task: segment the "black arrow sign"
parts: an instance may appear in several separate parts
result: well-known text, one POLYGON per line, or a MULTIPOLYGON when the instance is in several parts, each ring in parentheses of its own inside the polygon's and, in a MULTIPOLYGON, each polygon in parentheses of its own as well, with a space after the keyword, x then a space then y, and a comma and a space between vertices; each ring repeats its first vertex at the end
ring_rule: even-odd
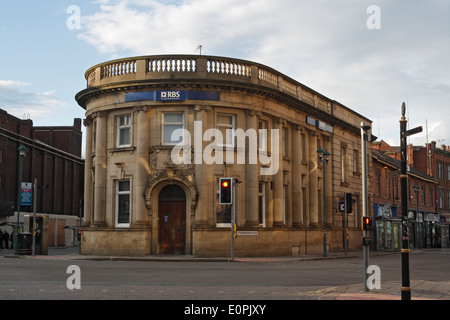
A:
POLYGON ((420 126, 413 129, 409 129, 411 130, 406 131, 406 136, 409 136, 422 132, 423 130, 422 126, 420 126))

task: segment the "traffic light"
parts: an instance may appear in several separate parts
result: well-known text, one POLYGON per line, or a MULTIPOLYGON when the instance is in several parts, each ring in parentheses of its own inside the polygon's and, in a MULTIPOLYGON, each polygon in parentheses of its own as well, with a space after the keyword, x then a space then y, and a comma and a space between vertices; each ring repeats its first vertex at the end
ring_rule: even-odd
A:
POLYGON ((224 205, 228 204, 232 204, 232 183, 233 179, 231 178, 220 178, 219 182, 220 184, 219 203, 220 204, 224 205))
POLYGON ((353 194, 351 193, 346 193, 345 196, 345 204, 346 212, 348 213, 352 213, 352 207, 353 203, 352 198, 353 194))
POLYGON ((372 222, 373 222, 372 217, 363 217, 363 229, 364 231, 368 231, 372 230, 372 225, 373 227, 372 222))

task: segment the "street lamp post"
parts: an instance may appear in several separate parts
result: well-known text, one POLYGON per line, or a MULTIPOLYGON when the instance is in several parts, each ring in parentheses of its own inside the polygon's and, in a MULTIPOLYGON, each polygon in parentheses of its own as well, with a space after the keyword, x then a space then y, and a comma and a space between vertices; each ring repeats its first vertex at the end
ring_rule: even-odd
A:
POLYGON ((328 163, 330 154, 327 150, 325 152, 320 146, 319 149, 316 151, 318 155, 319 159, 319 161, 323 163, 323 216, 323 256, 327 258, 327 250, 326 246, 327 246, 326 225, 326 206, 325 185, 325 168, 328 163))
POLYGON ((18 149, 20 162, 19 169, 18 193, 17 210, 17 223, 15 227, 14 234, 14 251, 17 256, 18 253, 18 239, 19 229, 20 215, 21 195, 22 173, 23 165, 23 161, 27 153, 27 150, 25 146, 21 145, 18 149))

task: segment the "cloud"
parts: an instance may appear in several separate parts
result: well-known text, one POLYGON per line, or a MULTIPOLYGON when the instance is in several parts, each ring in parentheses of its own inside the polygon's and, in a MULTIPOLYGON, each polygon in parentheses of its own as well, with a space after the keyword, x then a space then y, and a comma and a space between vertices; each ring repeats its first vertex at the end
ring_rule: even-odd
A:
POLYGON ((19 88, 24 86, 28 86, 32 84, 31 83, 23 82, 24 81, 6 80, 0 80, 0 91, 14 90, 15 88, 19 88))
POLYGON ((211 52, 232 51, 229 49, 246 50, 242 47, 254 43, 256 33, 269 31, 271 22, 275 20, 272 14, 277 2, 269 1, 207 0, 173 1, 166 2, 131 0, 127 1, 109 1, 100 6, 100 11, 92 15, 83 17, 83 31, 79 34, 79 38, 95 46, 103 53, 113 53, 119 50, 124 50, 137 55, 145 54, 176 53, 194 53, 197 45, 202 44, 211 52))
MULTIPOLYGON (((450 11, 450 3, 438 0, 423 1, 399 0, 394 2, 365 0, 330 1, 266 0, 175 0, 171 1, 143 0, 98 0, 99 9, 96 13, 82 17, 82 27, 77 38, 94 46, 101 52, 117 57, 124 56, 181 53, 195 54, 198 45, 203 45, 203 54, 225 56, 246 59, 267 65, 293 78, 332 99, 336 100, 374 121, 374 131, 378 131, 381 138, 399 141, 398 125, 401 104, 405 101, 409 110, 411 126, 418 124, 425 126, 424 120, 450 122, 447 110, 450 96, 450 60, 447 56, 450 51, 450 21, 447 16, 450 11), (373 4, 380 6, 381 29, 369 30, 366 23, 370 15, 366 9, 373 4)), ((434 130, 438 140, 450 136, 450 126, 441 125, 440 130, 434 130)))
POLYGON ((26 88, 32 87, 32 83, 12 80, 0 80, 0 108, 5 110, 9 113, 19 118, 30 118, 33 120, 41 121, 52 120, 49 116, 56 115, 62 116, 64 111, 67 106, 65 102, 57 98, 54 91, 38 92, 32 92, 23 90, 26 88))

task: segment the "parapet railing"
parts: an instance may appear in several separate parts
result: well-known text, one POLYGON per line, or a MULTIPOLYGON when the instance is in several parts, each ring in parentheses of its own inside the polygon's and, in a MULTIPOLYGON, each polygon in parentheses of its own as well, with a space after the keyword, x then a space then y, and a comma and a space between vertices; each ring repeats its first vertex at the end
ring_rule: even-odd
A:
POLYGON ((203 79, 220 80, 255 84, 272 88, 309 103, 326 112, 331 113, 331 100, 296 81, 269 67, 249 61, 231 58, 213 56, 191 55, 157 55, 128 58, 109 61, 90 68, 85 75, 88 88, 102 85, 113 84, 117 82, 136 81, 150 79, 154 80, 161 79, 203 79))

